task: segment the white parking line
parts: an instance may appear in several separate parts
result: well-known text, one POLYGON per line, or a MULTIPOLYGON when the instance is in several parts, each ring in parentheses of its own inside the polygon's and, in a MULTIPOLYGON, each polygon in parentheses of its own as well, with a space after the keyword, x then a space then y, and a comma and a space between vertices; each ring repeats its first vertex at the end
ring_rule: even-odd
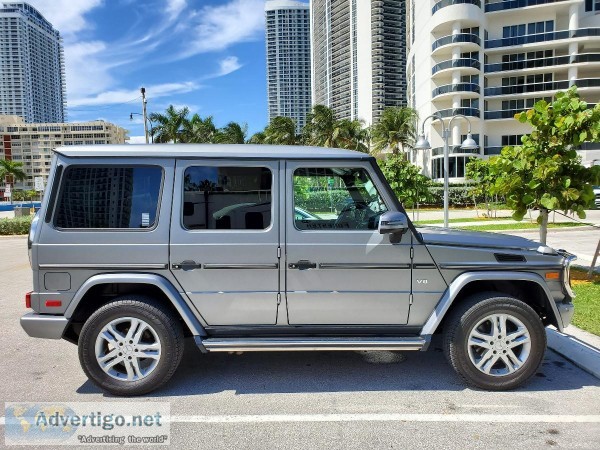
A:
MULTIPOLYGON (((470 414, 393 414, 362 413, 358 414, 297 414, 265 415, 227 415, 205 416, 200 415, 188 416, 172 416, 163 420, 173 423, 223 424, 266 423, 355 422, 444 422, 511 423, 600 423, 600 415, 536 415, 470 414)), ((0 419, 0 425, 5 425, 5 418, 3 415, 0 419)))

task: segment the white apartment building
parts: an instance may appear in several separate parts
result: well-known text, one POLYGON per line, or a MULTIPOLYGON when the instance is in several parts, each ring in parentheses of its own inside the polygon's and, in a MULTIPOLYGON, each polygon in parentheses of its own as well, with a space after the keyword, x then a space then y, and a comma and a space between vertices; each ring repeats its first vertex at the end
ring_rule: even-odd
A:
POLYGON ((64 122, 66 102, 64 62, 62 39, 59 33, 35 8, 24 2, 8 2, 0 4, 0 114, 21 116, 27 123, 56 122, 64 122))
POLYGON ((311 0, 312 100, 314 104, 322 104, 332 108, 337 118, 363 120, 367 126, 375 122, 384 108, 406 104, 406 78, 405 74, 406 58, 405 0, 311 0))
POLYGON ((269 122, 273 118, 279 116, 293 118, 296 124, 297 133, 301 133, 306 121, 306 115, 310 112, 311 106, 310 23, 309 4, 292 0, 267 0, 265 5, 266 27, 267 81, 269 122))
MULTIPOLYGON (((53 149, 61 146, 78 145, 88 145, 123 144, 128 138, 126 130, 114 124, 102 121, 95 121, 79 123, 26 123, 18 116, 0 116, 0 136, 2 140, 0 147, 0 159, 5 159, 22 162, 27 179, 21 182, 14 183, 13 189, 30 190, 34 188, 34 178, 41 175, 46 183, 50 167, 53 149)), ((0 180, 0 199, 4 199, 4 180, 0 180)))
MULTIPOLYGON (((531 132, 530 128, 514 119, 515 113, 528 109, 539 99, 551 99, 558 90, 565 90, 575 83, 582 97, 591 104, 600 102, 600 0, 407 0, 408 49, 407 70, 409 104, 418 110, 421 120, 433 113, 440 113, 447 124, 453 114, 464 114, 471 121, 473 134, 480 147, 471 153, 459 148, 467 132, 467 125, 463 119, 453 121, 449 172, 452 182, 464 182, 465 164, 472 155, 484 157, 500 153, 503 146, 519 144, 521 135, 531 132)), ((443 144, 440 121, 428 121, 425 130, 433 147, 431 151, 414 151, 413 156, 416 163, 422 165, 425 174, 435 179, 443 179, 443 144)), ((586 165, 600 158, 600 151, 590 144, 580 152, 586 165)))

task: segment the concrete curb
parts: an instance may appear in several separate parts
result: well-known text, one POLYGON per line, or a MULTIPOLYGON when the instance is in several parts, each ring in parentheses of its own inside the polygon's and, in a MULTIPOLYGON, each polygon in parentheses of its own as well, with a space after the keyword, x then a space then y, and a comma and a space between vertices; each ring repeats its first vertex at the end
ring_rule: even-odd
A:
POLYGON ((548 347, 583 370, 600 379, 600 337, 591 334, 571 325, 565 329, 563 334, 553 328, 547 328, 548 347))

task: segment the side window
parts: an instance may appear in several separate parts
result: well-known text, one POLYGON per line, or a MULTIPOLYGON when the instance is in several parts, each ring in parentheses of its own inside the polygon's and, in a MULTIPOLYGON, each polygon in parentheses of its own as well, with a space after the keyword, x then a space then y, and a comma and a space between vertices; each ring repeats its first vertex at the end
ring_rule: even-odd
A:
POLYGON ((258 230, 267 229, 271 224, 272 194, 272 173, 268 168, 260 167, 232 167, 194 166, 186 169, 184 176, 184 187, 183 224, 186 229, 195 230, 235 229, 258 230))
POLYGON ((61 188, 55 216, 55 227, 67 229, 136 229, 153 227, 157 219, 158 205, 162 182, 162 168, 155 166, 123 167, 90 166, 71 166, 66 169, 61 188))
POLYGON ((294 173, 293 179, 294 191, 294 218, 296 229, 303 230, 377 230, 380 215, 388 210, 366 170, 362 168, 299 168, 294 173))

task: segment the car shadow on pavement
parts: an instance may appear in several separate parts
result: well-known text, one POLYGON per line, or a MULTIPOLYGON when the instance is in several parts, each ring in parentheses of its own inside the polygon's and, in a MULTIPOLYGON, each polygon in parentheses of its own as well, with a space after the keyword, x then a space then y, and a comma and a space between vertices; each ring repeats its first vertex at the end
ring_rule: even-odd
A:
MULTIPOLYGON (((162 397, 212 394, 232 390, 237 394, 310 393, 376 391, 459 391, 468 388, 447 363, 441 348, 441 343, 434 340, 428 352, 353 351, 331 352, 248 352, 241 354, 215 353, 202 354, 189 339, 181 364, 175 375, 165 386, 147 396, 152 397, 162 397)), ((600 380, 582 371, 552 351, 547 351, 543 364, 533 379, 516 391, 550 391, 575 390, 587 386, 600 386, 600 380)), ((88 380, 76 391, 81 394, 102 392, 88 380)))

